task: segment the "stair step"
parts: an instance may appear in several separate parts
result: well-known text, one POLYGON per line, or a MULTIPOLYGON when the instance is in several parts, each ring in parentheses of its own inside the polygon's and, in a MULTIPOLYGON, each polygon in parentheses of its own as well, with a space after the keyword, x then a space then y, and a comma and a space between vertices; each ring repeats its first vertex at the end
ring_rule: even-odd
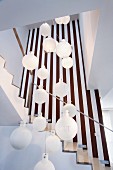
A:
POLYGON ((64 142, 64 150, 67 151, 73 151, 77 152, 77 143, 72 141, 68 141, 70 142, 64 142))
POLYGON ((101 163, 99 159, 97 158, 93 158, 91 161, 93 166, 93 170, 112 170, 113 168, 111 167, 107 167, 102 164, 101 163))
POLYGON ((0 79, 3 81, 1 82, 3 85, 7 85, 12 84, 13 76, 7 72, 8 71, 3 68, 1 71, 0 79))
POLYGON ((89 157, 88 152, 89 151, 78 148, 77 151, 78 155, 77 156, 77 161, 81 163, 81 162, 86 163, 91 163, 91 161, 89 157))

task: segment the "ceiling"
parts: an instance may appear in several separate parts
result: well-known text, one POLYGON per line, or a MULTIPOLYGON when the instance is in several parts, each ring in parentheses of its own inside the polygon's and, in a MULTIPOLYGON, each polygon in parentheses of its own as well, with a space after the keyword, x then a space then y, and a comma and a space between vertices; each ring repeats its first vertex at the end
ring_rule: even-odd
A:
MULTIPOLYGON (((42 22, 37 22, 39 23, 35 23, 27 25, 26 24, 26 28, 31 29, 35 28, 39 28, 41 25, 42 24, 44 23, 42 22)), ((70 15, 70 20, 75 20, 79 18, 79 15, 77 14, 73 14, 75 15, 70 15)), ((53 25, 55 22, 55 20, 48 20, 46 21, 49 25, 53 25)))
POLYGON ((84 11, 95 10, 93 9, 101 8, 103 4, 103 0, 79 0, 55 0, 23 0, 2 0, 4 1, 0 1, 0 30, 8 29, 10 28, 23 26, 32 24, 36 23, 53 19, 56 17, 58 17, 66 15, 71 15, 80 13, 84 11))

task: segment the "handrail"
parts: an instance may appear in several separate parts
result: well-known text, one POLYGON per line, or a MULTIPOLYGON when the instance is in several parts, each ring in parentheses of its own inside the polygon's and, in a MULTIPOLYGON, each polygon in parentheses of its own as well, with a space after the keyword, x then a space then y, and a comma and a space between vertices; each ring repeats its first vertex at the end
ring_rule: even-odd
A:
POLYGON ((18 34, 16 28, 13 28, 13 31, 14 33, 19 46, 23 56, 25 55, 23 47, 18 34))

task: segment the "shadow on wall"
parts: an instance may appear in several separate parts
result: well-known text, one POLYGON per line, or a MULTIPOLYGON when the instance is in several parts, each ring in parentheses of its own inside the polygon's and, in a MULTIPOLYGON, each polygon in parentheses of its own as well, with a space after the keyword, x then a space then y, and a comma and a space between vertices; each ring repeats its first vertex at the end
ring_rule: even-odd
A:
POLYGON ((11 126, 11 125, 13 126, 18 125, 18 124, 21 119, 18 114, 17 112, 10 101, 9 100, 4 91, 3 91, 1 87, 0 88, 0 126, 11 126))
POLYGON ((7 155, 6 156, 0 165, 1 169, 2 170, 25 170, 25 169, 29 170, 33 170, 35 165, 40 159, 42 155, 42 153, 41 148, 37 145, 31 144, 31 145, 26 148, 27 149, 21 150, 14 150, 14 149, 7 155))

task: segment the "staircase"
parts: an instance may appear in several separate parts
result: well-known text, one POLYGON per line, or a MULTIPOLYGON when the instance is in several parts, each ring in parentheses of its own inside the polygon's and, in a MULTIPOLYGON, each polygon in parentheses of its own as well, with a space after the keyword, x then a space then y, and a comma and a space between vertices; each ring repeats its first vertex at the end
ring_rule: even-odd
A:
POLYGON ((76 159, 77 164, 87 165, 91 166, 91 169, 94 170, 112 170, 112 167, 106 167, 102 164, 101 163, 98 158, 89 158, 88 153, 88 151, 86 150, 84 150, 80 148, 78 148, 77 143, 73 142, 66 142, 68 143, 64 143, 63 146, 63 152, 74 152, 76 153, 76 157, 77 161, 76 159))
POLYGON ((101 164, 100 160, 97 158, 90 158, 88 155, 88 151, 86 150, 84 150, 78 147, 76 142, 66 142, 68 143, 64 143, 63 150, 65 152, 75 152, 77 154, 76 157, 77 161, 76 159, 77 164, 90 165, 92 170, 113 170, 113 168, 111 167, 107 167, 103 164, 101 164))
MULTIPOLYGON (((19 97, 19 90, 20 90, 17 86, 13 85, 13 75, 9 74, 5 68, 5 61, 1 56, 0 58, 0 85, 2 89, 5 93, 9 100, 12 104, 15 109, 22 120, 27 120, 28 118, 28 108, 25 108, 24 106, 25 100, 19 97)), ((96 170, 112 170, 112 168, 108 167, 106 167, 100 163, 99 159, 97 158, 89 158, 87 149, 86 151, 78 147, 77 143, 73 142, 63 142, 62 145, 62 151, 68 153, 75 153, 76 155, 76 163, 80 165, 85 165, 90 166, 91 169, 96 170)), ((49 123, 48 124, 48 128, 47 126, 46 130, 49 131, 54 128, 53 124, 49 123)), ((31 117, 33 122, 34 117, 35 116, 31 117)))
POLYGON ((24 105, 24 99, 23 99, 18 96, 19 94, 19 88, 17 86, 13 85, 13 75, 9 74, 5 68, 5 61, 0 55, 0 85, 3 90, 11 103, 12 103, 13 106, 22 120, 27 120, 28 116, 28 108, 25 108, 24 105))

